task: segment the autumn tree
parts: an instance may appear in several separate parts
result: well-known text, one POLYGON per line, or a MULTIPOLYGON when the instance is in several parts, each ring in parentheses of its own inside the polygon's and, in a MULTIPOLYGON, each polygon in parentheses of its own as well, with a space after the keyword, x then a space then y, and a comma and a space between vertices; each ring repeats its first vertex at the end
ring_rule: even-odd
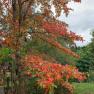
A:
MULTIPOLYGON (((0 22, 1 26, 0 31, 0 45, 3 47, 7 47, 11 49, 12 49, 12 54, 9 54, 9 55, 14 61, 12 65, 11 76, 12 76, 13 86, 12 90, 13 94, 21 94, 21 92, 24 94, 25 94, 24 90, 23 92, 21 91, 24 85, 24 82, 21 83, 23 84, 18 83, 22 81, 20 73, 21 73, 21 68, 20 68, 23 64, 23 60, 22 59, 26 56, 21 55, 21 51, 24 46, 27 42, 27 41, 31 41, 35 39, 41 40, 48 43, 53 46, 54 46, 61 51, 69 55, 79 58, 79 55, 67 48, 71 44, 66 44, 66 47, 60 44, 58 38, 63 38, 63 39, 71 41, 72 45, 74 42, 75 41, 83 41, 83 39, 81 36, 77 35, 71 31, 68 30, 68 25, 64 22, 62 22, 56 19, 60 16, 62 10, 63 10, 65 15, 67 16, 69 13, 71 9, 72 8, 68 8, 68 3, 72 1, 75 2, 82 2, 79 0, 49 0, 51 1, 45 0, 46 1, 42 0, 0 0, 0 22), (54 6, 56 15, 54 16, 52 11, 51 10, 52 5, 54 6), (16 66, 16 68, 13 68, 13 66, 16 66), (19 87, 19 91, 18 88, 15 87, 19 87), (17 78, 17 83, 16 81, 17 78), (37 10, 38 8, 38 12, 37 10)), ((28 54, 32 54, 32 48, 31 50, 29 49, 30 50, 26 53, 28 54)), ((26 65, 26 62, 25 63, 26 65)), ((28 62, 27 63, 28 65, 28 62)), ((49 66, 49 63, 48 64, 49 66)))

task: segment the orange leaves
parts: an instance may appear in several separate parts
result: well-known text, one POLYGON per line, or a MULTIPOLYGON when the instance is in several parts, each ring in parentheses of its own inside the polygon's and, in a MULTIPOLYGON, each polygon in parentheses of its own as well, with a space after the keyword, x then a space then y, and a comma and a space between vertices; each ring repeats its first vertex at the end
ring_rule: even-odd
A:
MULTIPOLYGON (((57 23, 53 22, 49 22, 45 21, 44 23, 43 21, 43 27, 46 31, 47 29, 47 32, 52 33, 59 33, 60 35, 61 32, 66 32, 67 30, 67 25, 62 23, 62 24, 55 22, 57 23)), ((64 34, 65 34, 66 33, 64 33, 64 34)))
POLYGON ((65 81, 70 79, 73 78, 80 80, 80 81, 85 79, 85 76, 80 72, 79 72, 77 68, 69 65, 64 65, 66 66, 59 64, 55 63, 46 61, 47 60, 43 60, 42 57, 41 57, 37 55, 28 55, 25 57, 24 64, 26 68, 26 66, 30 69, 28 70, 27 71, 27 76, 28 74, 31 78, 31 74, 33 78, 34 77, 38 78, 37 83, 38 85, 43 87, 44 88, 48 88, 54 84, 55 84, 55 82, 59 81, 63 81, 61 80, 65 81))
POLYGON ((63 10, 66 15, 68 15, 70 11, 68 11, 72 9, 70 8, 68 8, 68 3, 72 1, 77 2, 78 3, 82 1, 80 0, 53 0, 53 4, 55 7, 55 11, 57 16, 61 16, 60 15, 62 11, 63 10))
POLYGON ((20 42, 19 41, 17 41, 18 39, 17 39, 16 35, 14 33, 16 32, 13 32, 4 37, 5 38, 4 41, 2 42, 2 44, 12 49, 15 50, 20 48, 20 42), (13 33, 13 34, 12 33, 13 33), (10 35, 11 34, 11 35, 10 35), (13 35, 14 34, 14 35, 13 35))
POLYGON ((52 45, 58 48, 64 52, 69 55, 71 55, 77 58, 80 58, 80 56, 73 52, 69 49, 62 46, 60 43, 52 41, 51 39, 46 40, 52 45))
POLYGON ((4 44, 8 45, 12 45, 10 44, 12 41, 12 39, 8 37, 8 38, 5 39, 4 44))
MULTIPOLYGON (((59 38, 57 37, 61 37, 61 36, 73 42, 76 40, 79 41, 83 41, 83 38, 70 31, 68 31, 68 25, 63 22, 61 22, 55 19, 55 17, 50 17, 51 13, 49 1, 45 0, 46 1, 40 0, 36 0, 36 2, 35 1, 35 0, 31 2, 31 0, 27 1, 29 0, 22 1, 23 3, 23 5, 19 6, 20 4, 20 2, 16 2, 16 0, 15 1, 15 6, 13 5, 12 4, 13 3, 12 0, 2 0, 5 5, 5 3, 9 4, 11 3, 11 8, 10 6, 11 13, 8 9, 7 12, 8 10, 8 15, 7 22, 10 26, 9 25, 10 29, 10 30, 8 31, 13 32, 11 40, 10 38, 6 38, 5 43, 9 45, 14 45, 15 47, 15 45, 19 46, 24 43, 23 42, 25 39, 22 37, 25 37, 25 33, 32 27, 32 33, 33 31, 37 33, 43 32, 40 34, 38 34, 38 38, 39 37, 43 36, 45 41, 56 47, 60 49, 64 52, 70 55, 72 55, 76 57, 80 57, 79 56, 70 50, 64 47, 56 41, 59 38), (43 5, 40 9, 42 13, 38 13, 38 14, 32 11, 31 12, 32 15, 30 16, 28 13, 28 11, 33 10, 29 8, 34 7, 34 2, 35 3, 36 3, 35 5, 39 4, 39 2, 42 6, 43 5), (12 19, 14 16, 15 20, 15 21, 12 19), (23 14, 25 16, 25 20, 23 16, 23 14), (11 16, 9 14, 10 12, 11 16), (8 19, 11 18, 11 20, 8 19), (21 9, 19 8, 22 7, 21 9), (21 27, 20 25, 21 22, 21 27), (44 32, 45 34, 43 34, 44 32), (23 38, 23 40, 21 39, 23 38), (45 5, 46 4, 48 5, 45 5), (46 30, 46 33, 45 32, 46 30)), ((69 11, 69 7, 68 9, 67 5, 69 1, 67 0, 52 0, 52 2, 50 3, 54 4, 54 7, 58 9, 59 12, 63 9, 65 12, 66 13, 70 12, 69 11), (59 11, 58 7, 59 8, 61 9, 59 11)), ((72 1, 79 2, 80 2, 80 0, 74 0, 72 1)), ((11 37, 11 34, 8 36, 11 37)), ((19 48, 21 47, 16 47, 19 48)), ((69 0, 71 1, 73 0, 69 0)), ((42 37, 41 39, 43 39, 42 37)))
POLYGON ((64 5, 63 9, 65 14, 66 14, 67 17, 70 11, 71 10, 73 9, 67 7, 67 5, 64 5))
MULTIPOLYGON (((28 66, 30 69, 31 70, 37 72, 33 75, 38 78, 39 78, 37 81, 39 85, 40 85, 44 88, 50 87, 56 80, 60 80, 62 77, 62 66, 60 64, 50 63, 47 61, 43 60, 40 56, 36 56, 30 55, 31 56, 26 56, 25 60, 25 64, 27 64, 24 66, 28 66)), ((32 72, 31 73, 32 75, 32 72)))
POLYGON ((49 18, 49 16, 51 12, 51 11, 45 8, 44 11, 43 15, 47 17, 48 16, 49 18))
POLYGON ((63 46, 58 42, 56 41, 52 38, 45 38, 41 36, 37 35, 38 37, 47 42, 53 46, 54 46, 59 49, 63 52, 69 55, 73 56, 77 58, 80 58, 80 56, 74 52, 67 48, 63 46))
POLYGON ((66 82, 64 83, 62 83, 62 85, 63 89, 67 89, 68 94, 73 94, 73 87, 70 83, 66 82))
POLYGON ((73 0, 76 2, 81 2, 81 0, 73 0))
POLYGON ((68 31, 68 25, 62 22, 54 21, 52 22, 44 21, 42 25, 43 29, 47 32, 49 32, 47 33, 51 36, 48 38, 45 37, 45 38, 42 37, 41 39, 45 40, 52 45, 58 48, 67 54, 71 55, 75 57, 79 58, 79 55, 78 55, 70 50, 70 49, 63 47, 58 41, 54 41, 57 40, 58 37, 63 36, 61 37, 66 37, 68 39, 73 42, 76 41, 83 41, 83 38, 80 36, 75 34, 74 32, 68 31))
POLYGON ((43 21, 44 17, 43 15, 37 15, 33 16, 33 18, 36 22, 37 20, 37 23, 41 23, 43 21))
POLYGON ((80 81, 84 80, 85 79, 86 79, 84 74, 78 71, 78 69, 76 67, 68 65, 64 65, 66 66, 63 66, 63 73, 62 73, 66 78, 66 80, 68 80, 73 77, 74 78, 79 80, 80 81))
POLYGON ((43 24, 43 28, 49 33, 54 34, 52 35, 59 36, 57 35, 61 36, 60 35, 64 37, 64 36, 71 39, 72 41, 76 41, 74 40, 79 41, 83 41, 83 38, 80 36, 75 34, 74 32, 68 31, 68 27, 65 23, 55 22, 44 22, 43 24))

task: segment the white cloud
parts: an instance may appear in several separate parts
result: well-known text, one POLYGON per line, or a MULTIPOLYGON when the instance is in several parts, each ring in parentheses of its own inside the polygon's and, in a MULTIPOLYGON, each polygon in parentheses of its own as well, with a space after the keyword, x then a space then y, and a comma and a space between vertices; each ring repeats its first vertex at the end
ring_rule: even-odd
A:
POLYGON ((91 38, 90 31, 91 33, 91 31, 94 27, 94 0, 82 0, 82 2, 78 4, 76 3, 75 5, 73 2, 68 5, 71 6, 74 10, 74 11, 70 13, 68 17, 66 18, 62 12, 62 14, 59 19, 60 19, 68 23, 71 30, 77 33, 78 34, 82 35, 84 37, 85 41, 83 43, 79 42, 76 43, 81 46, 84 45, 88 44, 90 42, 91 38))

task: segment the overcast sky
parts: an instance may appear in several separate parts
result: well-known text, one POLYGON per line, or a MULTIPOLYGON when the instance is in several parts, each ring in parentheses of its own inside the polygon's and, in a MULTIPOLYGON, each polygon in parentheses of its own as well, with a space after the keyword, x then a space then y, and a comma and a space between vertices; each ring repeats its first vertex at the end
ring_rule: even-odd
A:
POLYGON ((71 12, 67 18, 63 16, 65 15, 62 13, 62 16, 61 14, 60 19, 68 23, 70 28, 72 31, 77 33, 78 34, 82 35, 84 37, 85 41, 83 43, 81 42, 77 42, 77 45, 82 46, 88 44, 90 42, 91 38, 90 32, 94 29, 94 0, 82 0, 82 2, 78 4, 79 3, 74 4, 73 2, 68 5, 70 6, 75 10, 71 12))

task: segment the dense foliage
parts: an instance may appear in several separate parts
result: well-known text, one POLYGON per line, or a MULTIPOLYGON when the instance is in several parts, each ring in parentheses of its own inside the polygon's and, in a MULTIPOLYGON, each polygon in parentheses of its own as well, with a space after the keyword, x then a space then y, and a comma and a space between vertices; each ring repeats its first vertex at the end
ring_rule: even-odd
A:
POLYGON ((91 41, 91 43, 90 43, 86 46, 82 47, 78 47, 77 53, 78 52, 80 55, 81 57, 78 61, 77 59, 77 64, 76 65, 79 69, 79 70, 83 72, 87 72, 87 76, 89 76, 89 80, 91 81, 94 80, 93 78, 94 74, 94 53, 93 55, 94 49, 94 32, 92 32, 92 37, 93 37, 91 41))
POLYGON ((81 80, 85 79, 84 75, 78 71, 75 67, 67 65, 64 66, 59 64, 53 59, 51 59, 51 61, 43 59, 46 55, 37 53, 37 57, 35 54, 36 49, 28 47, 27 46, 33 40, 39 41, 40 40, 46 42, 51 45, 55 47, 59 50, 65 54, 70 55, 73 57, 79 58, 79 55, 72 51, 70 48, 74 43, 74 41, 83 41, 83 39, 81 36, 77 35, 68 29, 68 25, 64 22, 57 20, 57 17, 60 16, 62 9, 67 17, 67 15, 71 9, 72 8, 68 8, 68 3, 72 1, 75 2, 82 2, 79 0, 49 0, 51 1, 45 0, 0 0, 0 26, 1 24, 0 33, 0 45, 1 49, 0 60, 1 72, 3 73, 7 80, 6 80, 8 85, 5 93, 10 94, 26 94, 27 92, 26 87, 25 87, 27 83, 26 83, 29 78, 24 75, 25 74, 30 77, 34 77, 37 79, 34 79, 36 83, 37 84, 43 88, 45 92, 44 91, 45 94, 52 93, 53 88, 55 87, 55 83, 59 81, 61 83, 60 86, 67 89, 67 91, 71 94, 73 90, 72 85, 67 81, 71 78, 75 78, 79 80, 81 80), (51 10, 52 5, 54 6, 56 15, 54 16, 52 11, 51 10), (59 37, 60 38, 65 39, 64 44, 60 43, 59 37), (11 59, 9 60, 5 60, 7 57, 11 59), (7 65, 7 61, 10 63, 8 64, 7 65), (38 12, 37 8, 39 8, 38 12))

